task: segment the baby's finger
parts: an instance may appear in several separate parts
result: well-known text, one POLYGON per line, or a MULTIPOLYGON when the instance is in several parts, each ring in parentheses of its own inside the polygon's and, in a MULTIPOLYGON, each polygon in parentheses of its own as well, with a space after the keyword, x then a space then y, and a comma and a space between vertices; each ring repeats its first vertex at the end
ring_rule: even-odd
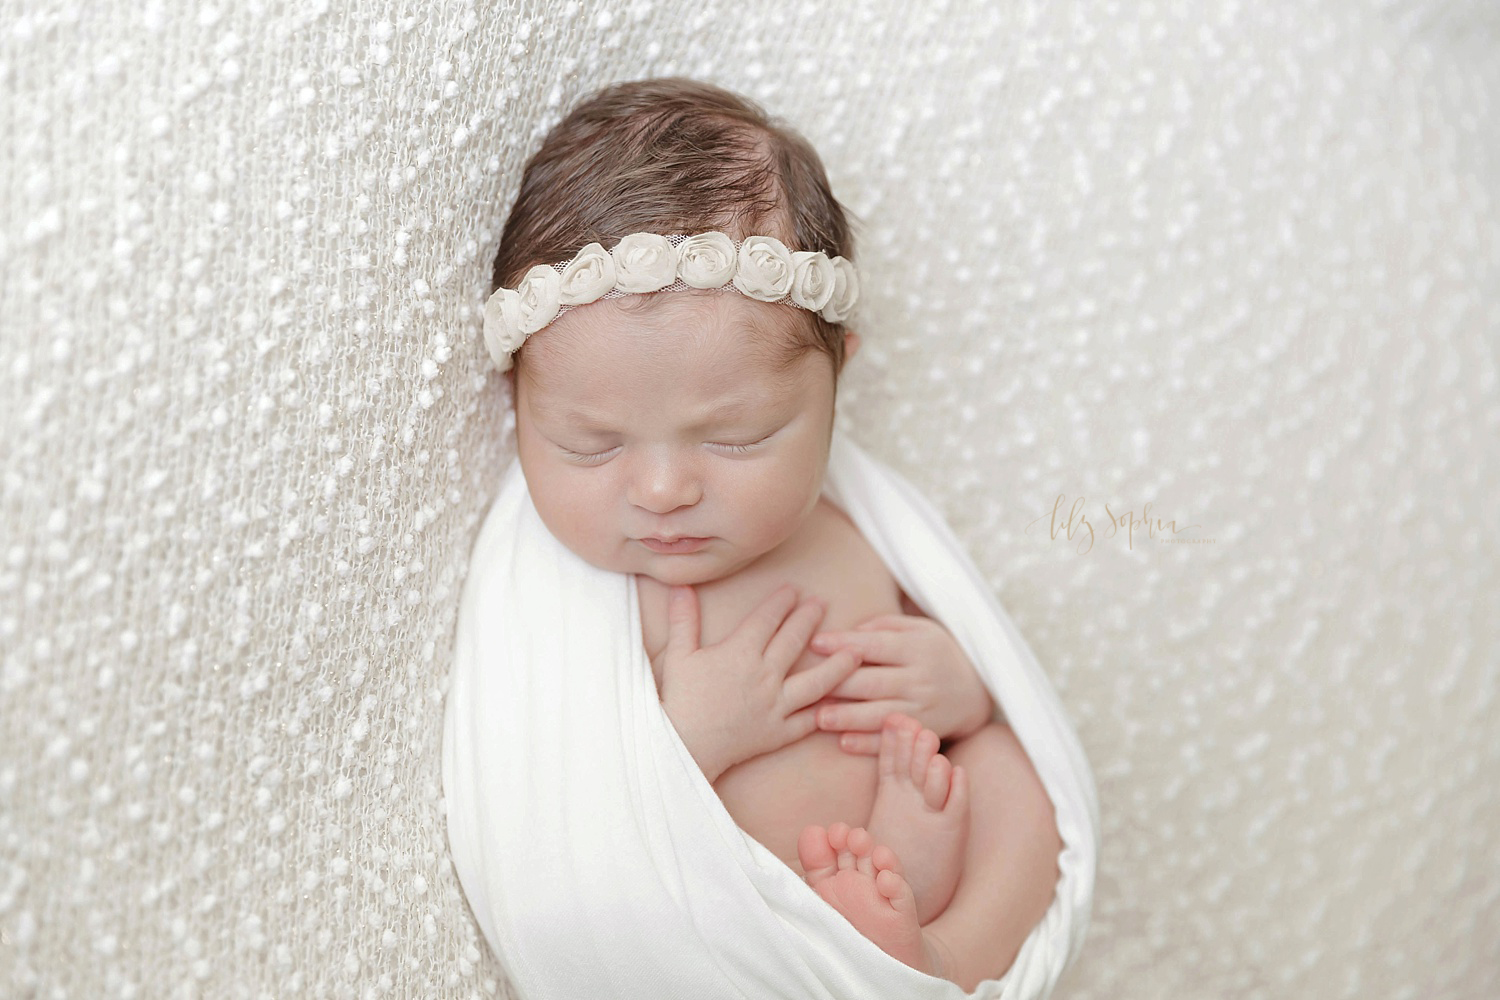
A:
POLYGON ((860 622, 856 627, 862 630, 910 630, 923 628, 928 626, 932 620, 927 618, 901 614, 899 615, 882 615, 873 617, 860 622))
POLYGON ((787 678, 783 686, 784 703, 790 708, 801 709, 827 696, 829 692, 859 667, 859 656, 852 651, 845 650, 834 654, 815 666, 787 678))
POLYGON ((774 590, 753 609, 745 617, 730 634, 729 639, 739 639, 746 642, 758 653, 764 650, 771 637, 787 617, 799 603, 799 592, 795 585, 783 584, 774 590))
POLYGON ((878 756, 881 743, 881 735, 877 733, 851 732, 844 732, 839 738, 839 747, 844 752, 857 755, 878 756))
POLYGON ((698 600, 695 589, 690 585, 679 585, 670 587, 668 602, 668 631, 667 650, 675 659, 698 650, 701 637, 698 600))
POLYGON ((902 675, 909 669, 904 666, 881 666, 862 663, 861 667, 846 679, 830 693, 830 697, 854 700, 870 700, 893 697, 906 688, 902 675))
POLYGON ((885 717, 892 712, 912 713, 915 707, 910 702, 902 700, 883 700, 840 703, 822 706, 818 712, 818 727, 826 731, 856 731, 880 733, 885 717))
POLYGON ((797 662, 827 610, 827 602, 820 598, 808 596, 785 620, 764 647, 764 658, 778 668, 783 676, 797 662))
POLYGON ((814 707, 808 707, 794 713, 787 717, 784 730, 787 744, 795 742, 818 731, 814 707))
POLYGON ((816 652, 828 653, 843 648, 858 650, 864 663, 892 664, 907 662, 908 658, 906 651, 908 633, 892 631, 832 631, 818 633, 811 638, 810 647, 816 652))

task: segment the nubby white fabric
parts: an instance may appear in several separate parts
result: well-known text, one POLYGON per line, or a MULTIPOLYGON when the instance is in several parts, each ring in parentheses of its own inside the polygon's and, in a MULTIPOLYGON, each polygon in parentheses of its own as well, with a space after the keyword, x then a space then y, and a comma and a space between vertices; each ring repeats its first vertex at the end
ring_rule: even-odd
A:
MULTIPOLYGON (((681 1000, 741 996, 751 1000, 950 1000, 967 995, 956 984, 921 973, 879 951, 776 856, 738 828, 674 730, 660 703, 643 642, 635 576, 593 568, 552 536, 535 511, 518 461, 512 464, 477 539, 461 599, 443 745, 443 782, 454 863, 472 910, 525 1000, 609 997, 618 1000, 681 1000)), ((943 519, 910 483, 836 432, 824 492, 853 521, 907 593, 953 633, 995 698, 1051 797, 1063 843, 1055 899, 1003 978, 982 983, 972 996, 986 1000, 1043 1000, 1084 943, 1096 869, 1099 821, 1095 785, 1082 749, 1042 669, 943 519)))

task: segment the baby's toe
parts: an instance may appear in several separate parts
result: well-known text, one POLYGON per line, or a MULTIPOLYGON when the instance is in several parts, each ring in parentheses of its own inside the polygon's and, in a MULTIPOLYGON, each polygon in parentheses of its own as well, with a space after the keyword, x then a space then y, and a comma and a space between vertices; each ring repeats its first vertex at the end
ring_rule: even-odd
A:
POLYGON ((798 856, 806 875, 810 878, 820 880, 829 876, 838 870, 837 861, 837 854, 829 843, 827 831, 822 826, 808 825, 801 833, 798 840, 798 856))
POLYGON ((876 872, 888 870, 904 875, 904 871, 898 856, 892 848, 886 845, 877 845, 870 856, 876 872))
POLYGON ((934 811, 941 811, 949 798, 952 773, 952 765, 946 757, 940 754, 934 754, 928 763, 922 784, 924 800, 928 808, 934 811))
POLYGON ((874 879, 876 887, 883 897, 889 901, 893 909, 910 915, 914 922, 916 917, 916 906, 915 897, 910 885, 902 875, 892 870, 887 869, 879 872, 874 879))
POLYGON ((854 859, 854 866, 862 873, 873 877, 875 871, 871 856, 875 845, 873 837, 865 828, 856 828, 850 832, 848 840, 849 849, 854 859))
POLYGON ((923 728, 915 736, 910 757, 909 772, 912 783, 918 788, 922 788, 926 780, 929 764, 938 751, 940 740, 934 730, 923 728))
POLYGON ((879 757, 879 772, 881 776, 906 779, 911 769, 914 743, 918 730, 906 723, 916 721, 898 713, 892 713, 886 717, 882 730, 879 757))
POLYGON ((950 811, 959 816, 967 815, 970 809, 969 780, 966 768, 956 765, 953 770, 950 792, 945 810, 950 811))

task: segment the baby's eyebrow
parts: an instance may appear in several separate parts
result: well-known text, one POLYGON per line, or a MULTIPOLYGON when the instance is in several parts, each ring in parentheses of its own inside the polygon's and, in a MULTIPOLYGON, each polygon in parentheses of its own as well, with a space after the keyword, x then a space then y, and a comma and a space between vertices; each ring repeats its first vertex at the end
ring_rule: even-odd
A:
MULTIPOLYGON (((743 417, 768 400, 766 396, 741 393, 723 399, 700 413, 696 421, 687 428, 695 431, 743 417)), ((567 424, 587 430, 609 430, 610 422, 607 417, 571 407, 560 415, 561 420, 567 424)), ((552 416, 547 407, 541 408, 543 416, 552 416)))

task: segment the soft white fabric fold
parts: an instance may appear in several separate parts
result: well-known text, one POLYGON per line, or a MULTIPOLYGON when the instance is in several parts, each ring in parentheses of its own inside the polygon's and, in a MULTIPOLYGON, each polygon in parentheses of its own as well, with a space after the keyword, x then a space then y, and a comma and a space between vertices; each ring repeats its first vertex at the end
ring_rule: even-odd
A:
MULTIPOLYGON (((447 694, 442 770, 450 848, 458 876, 485 937, 525 1000, 752 998, 756 1000, 955 1000, 966 995, 955 984, 920 973, 881 952, 769 851, 738 828, 678 737, 659 702, 642 638, 634 576, 596 569, 564 547, 546 529, 533 506, 518 462, 512 463, 476 541, 460 605, 454 665, 447 694)), ((907 593, 952 632, 975 665, 1035 766, 1055 808, 1063 849, 1055 899, 1003 978, 982 983, 972 996, 994 1000, 1044 998, 1081 946, 1089 919, 1099 828, 1095 788, 1082 748, 1035 658, 942 518, 909 482, 835 431, 824 491, 856 524, 907 593)))

